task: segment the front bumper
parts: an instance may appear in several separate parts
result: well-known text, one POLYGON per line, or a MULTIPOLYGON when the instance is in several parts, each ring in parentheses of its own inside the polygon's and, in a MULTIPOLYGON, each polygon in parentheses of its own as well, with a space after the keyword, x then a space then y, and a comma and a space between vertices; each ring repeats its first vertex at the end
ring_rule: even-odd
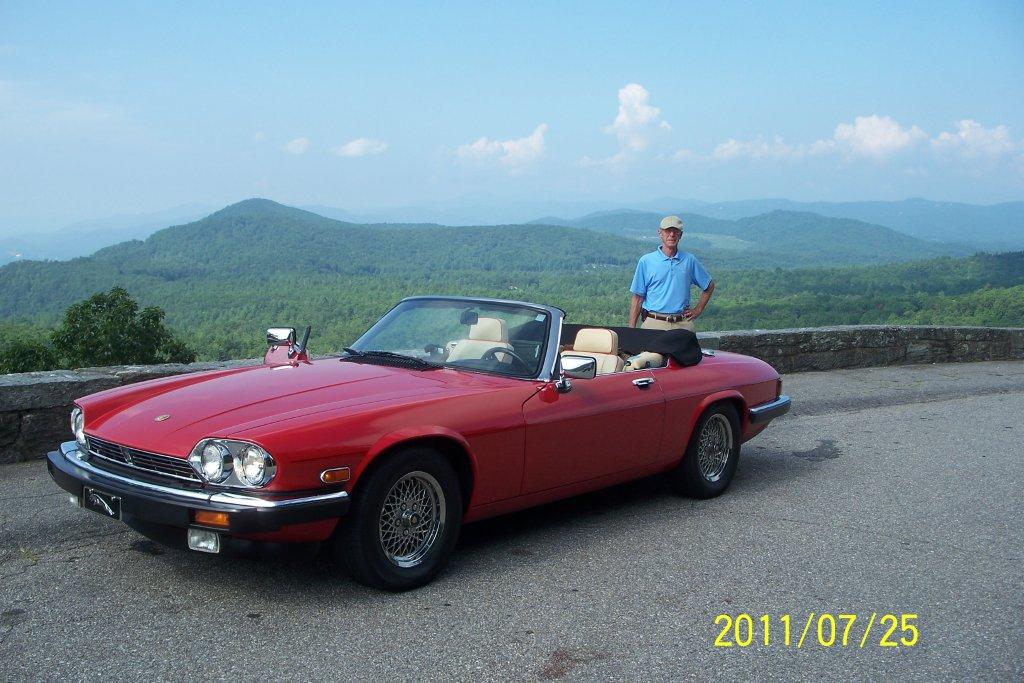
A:
POLYGON ((752 407, 749 411, 749 422, 752 424, 759 424, 766 423, 788 412, 791 406, 791 400, 789 396, 785 395, 781 395, 772 401, 752 407))
POLYGON ((286 526, 340 517, 347 511, 350 501, 348 492, 340 491, 305 497, 279 498, 259 497, 242 493, 216 492, 184 489, 135 480, 99 469, 81 457, 75 440, 61 444, 60 450, 47 453, 47 464, 50 475, 60 487, 81 499, 84 485, 120 497, 121 518, 127 522, 136 521, 182 528, 197 526, 194 521, 195 510, 228 513, 228 528, 208 527, 227 534, 251 534, 276 531, 286 526))

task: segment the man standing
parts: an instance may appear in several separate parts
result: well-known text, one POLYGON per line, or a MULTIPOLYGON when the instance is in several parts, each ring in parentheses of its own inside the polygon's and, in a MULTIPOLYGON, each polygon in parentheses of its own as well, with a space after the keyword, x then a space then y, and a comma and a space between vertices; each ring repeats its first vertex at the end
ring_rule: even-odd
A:
POLYGON ((646 329, 682 329, 694 330, 693 320, 702 314, 715 288, 715 283, 696 257, 689 253, 679 251, 678 246, 683 230, 683 224, 679 216, 666 216, 660 223, 659 235, 662 243, 659 249, 644 255, 639 260, 631 287, 632 299, 629 316, 629 327, 635 327, 642 308, 645 315, 641 326, 646 329), (703 291, 695 308, 689 308, 691 285, 696 285, 703 291))

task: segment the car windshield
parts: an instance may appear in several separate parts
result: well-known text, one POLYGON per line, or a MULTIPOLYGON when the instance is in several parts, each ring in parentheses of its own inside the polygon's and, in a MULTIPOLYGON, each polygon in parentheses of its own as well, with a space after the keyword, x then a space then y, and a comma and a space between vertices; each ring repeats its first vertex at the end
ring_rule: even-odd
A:
POLYGON ((351 346, 343 360, 360 362, 377 362, 399 365, 404 361, 410 367, 423 369, 445 366, 518 377, 534 377, 539 373, 551 321, 548 313, 540 309, 514 304, 438 299, 410 299, 402 302, 390 311, 351 346))

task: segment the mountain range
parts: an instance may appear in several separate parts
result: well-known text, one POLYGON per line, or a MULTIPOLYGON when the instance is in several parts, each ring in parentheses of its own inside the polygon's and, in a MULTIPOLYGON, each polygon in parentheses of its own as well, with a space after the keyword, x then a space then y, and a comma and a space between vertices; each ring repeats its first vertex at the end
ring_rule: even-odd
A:
MULTIPOLYGON (((622 231, 621 215, 611 214, 591 219, 592 227, 533 225, 450 227, 426 224, 363 225, 343 222, 260 198, 234 204, 192 223, 162 229, 144 240, 127 241, 69 261, 20 261, 0 267, 0 345, 13 335, 41 335, 69 305, 98 292, 122 285, 143 305, 164 308, 168 322, 206 358, 239 358, 258 354, 265 326, 314 324, 321 353, 338 348, 352 340, 400 298, 414 294, 447 293, 540 301, 563 307, 574 321, 622 324, 627 309, 629 284, 638 256, 654 247, 646 217, 631 213, 648 237, 645 242, 622 231)), ((918 260, 930 249, 948 249, 866 223, 800 213, 776 212, 738 221, 685 217, 701 236, 686 235, 686 243, 708 267, 719 285, 702 329, 937 320, 1002 325, 1024 323, 1024 253, 918 260), (905 262, 872 265, 880 259, 905 262)))
MULTIPOLYGON (((587 216, 576 224, 555 226, 540 224, 468 227, 449 227, 430 224, 363 225, 344 222, 264 199, 252 199, 234 204, 192 223, 166 228, 143 240, 126 241, 69 261, 18 261, 0 268, 0 317, 60 310, 89 294, 128 281, 144 287, 161 282, 220 281, 228 279, 280 277, 401 275, 426 281, 433 274, 451 272, 578 272, 603 268, 632 267, 639 256, 657 245, 651 226, 657 224, 658 214, 612 212, 587 216)), ((805 213, 775 212, 732 222, 685 213, 689 231, 682 248, 694 252, 710 270, 888 263, 968 254, 969 248, 926 242, 880 226, 805 213)))
MULTIPOLYGON (((313 213, 349 223, 386 226, 416 224, 467 226, 528 223, 569 226, 610 224, 601 217, 636 213, 649 214, 644 221, 670 213, 689 214, 692 228, 708 228, 700 232, 714 233, 706 219, 736 221, 779 211, 790 213, 813 213, 825 217, 849 219, 886 227, 925 241, 954 243, 977 250, 1002 251, 1024 248, 1024 202, 1011 202, 987 206, 913 199, 896 202, 823 202, 803 203, 782 199, 766 199, 713 203, 681 199, 663 198, 640 203, 584 202, 521 202, 513 205, 479 200, 475 203, 445 205, 438 203, 362 212, 321 205, 299 207, 313 213), (581 216, 577 218, 561 218, 557 216, 581 216)), ((59 230, 0 236, 0 265, 14 260, 60 260, 92 254, 97 249, 131 239, 144 239, 161 228, 193 222, 213 212, 213 206, 185 205, 155 213, 117 216, 75 223, 59 230)), ((718 239, 717 246, 742 248, 741 242, 718 239)))

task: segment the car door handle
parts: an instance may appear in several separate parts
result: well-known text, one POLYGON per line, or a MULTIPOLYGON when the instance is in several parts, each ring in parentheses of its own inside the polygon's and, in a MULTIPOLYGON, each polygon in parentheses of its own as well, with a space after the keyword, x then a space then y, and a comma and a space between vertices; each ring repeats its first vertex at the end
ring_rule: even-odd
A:
POLYGON ((655 378, 641 378, 633 380, 632 379, 632 383, 639 388, 645 388, 655 383, 655 378))

